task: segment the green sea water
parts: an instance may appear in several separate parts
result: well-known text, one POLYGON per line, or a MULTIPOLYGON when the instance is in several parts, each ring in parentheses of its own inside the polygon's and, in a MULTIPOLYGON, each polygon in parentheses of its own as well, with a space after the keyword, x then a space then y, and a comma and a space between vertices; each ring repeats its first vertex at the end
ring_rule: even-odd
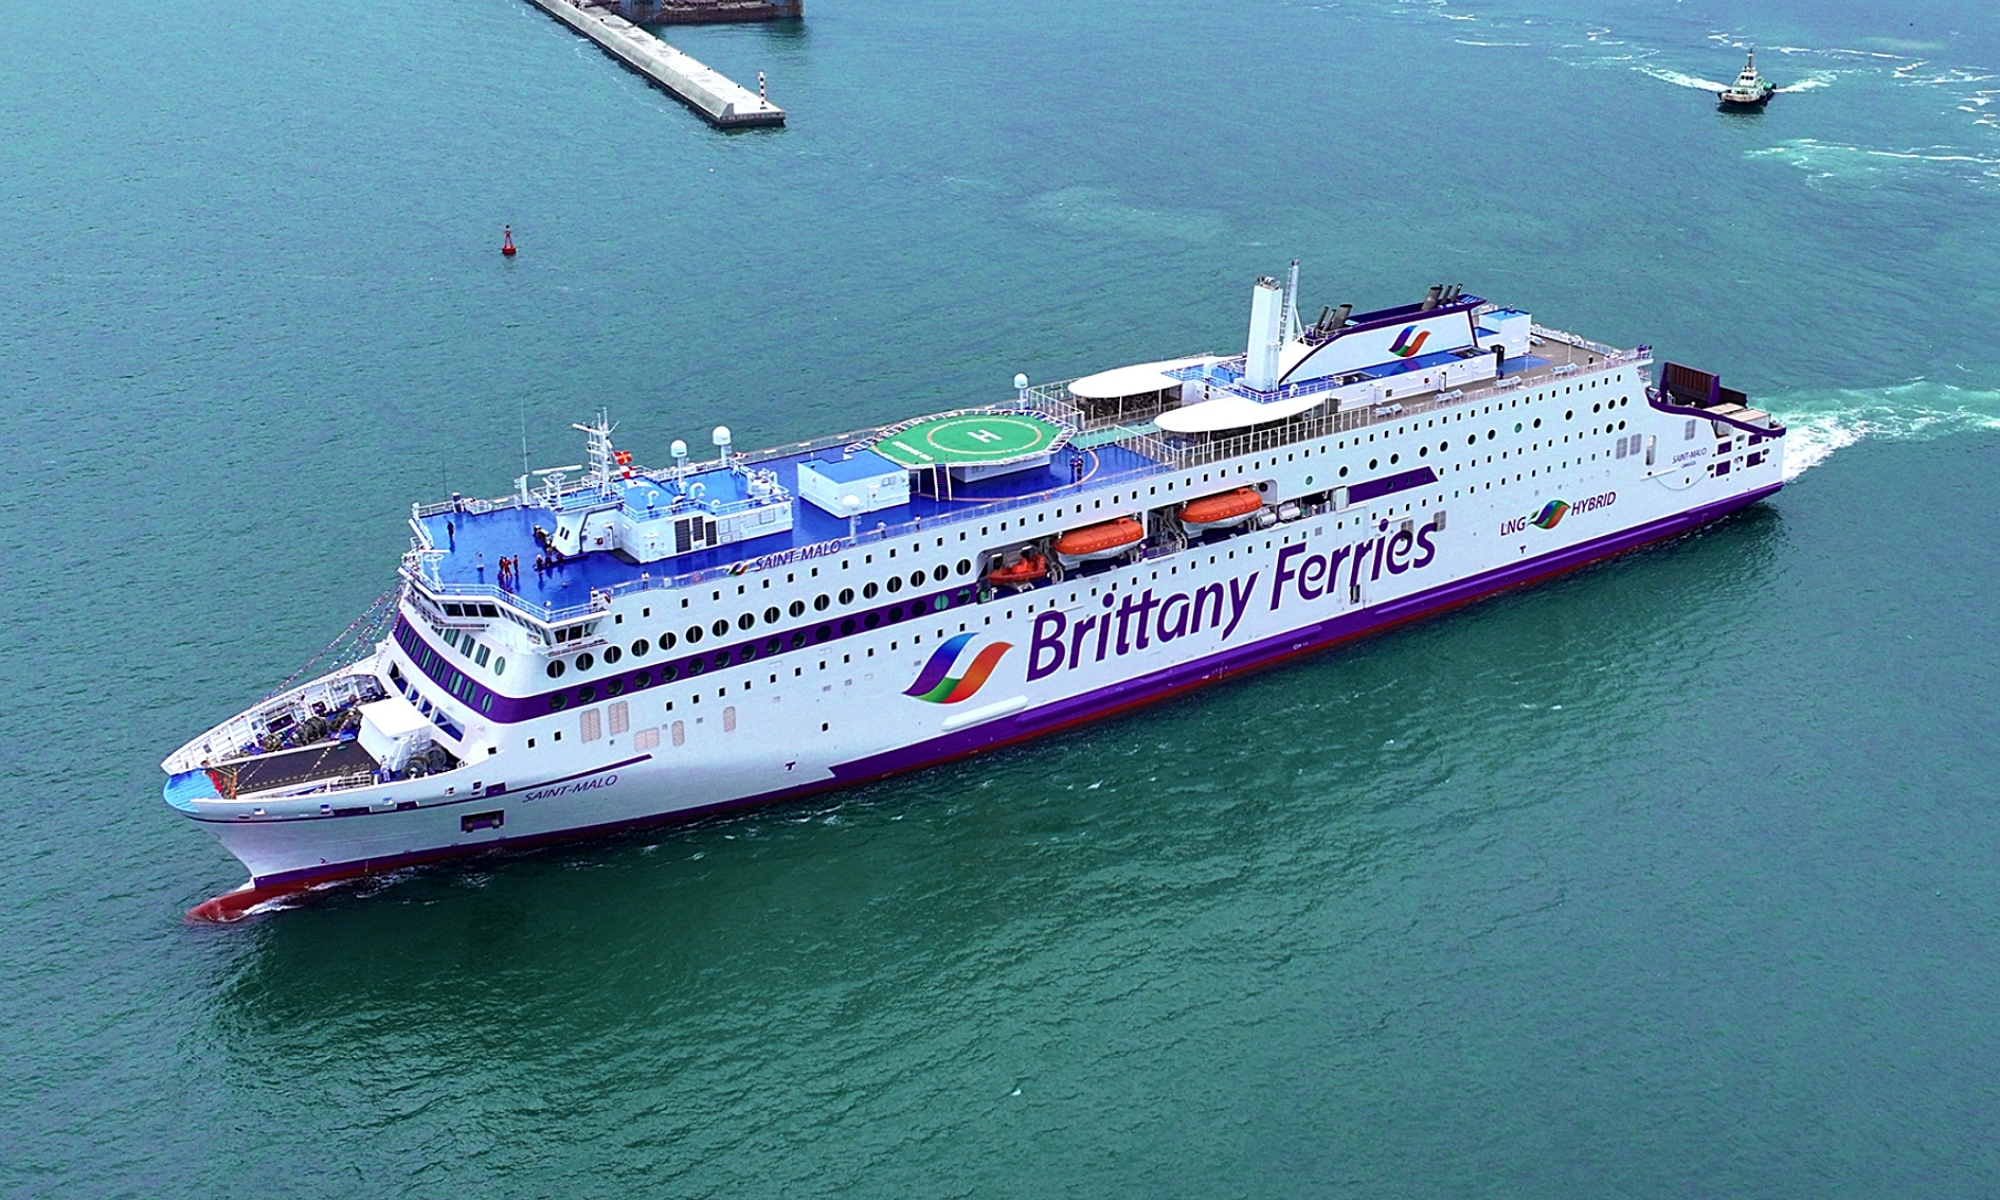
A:
POLYGON ((2000 480, 2000 21, 1990 6, 1364 0, 1115 6, 815 0, 803 25, 673 30, 673 42, 743 82, 764 70, 789 129, 721 135, 519 0, 150 5, 16 6, 0 32, 0 681, 0 1194, 27 1196, 1990 1195, 2000 1190, 2000 716, 1994 518, 2000 480), (1037 744, 737 818, 375 880, 228 928, 186 924, 184 909, 243 880, 240 866, 158 800, 163 755, 291 674, 391 584, 411 501, 506 492, 522 461, 575 462, 573 422, 606 405, 643 461, 725 422, 751 447, 1002 397, 1017 370, 1041 380, 1241 343, 1248 283, 1300 257, 1305 305, 1402 303, 1441 280, 1533 310, 1541 321, 1715 370, 1791 423, 1789 488, 1705 532, 1399 632, 1037 744), (1732 79, 1750 45, 1782 92, 1761 116, 1718 114, 1700 82, 1732 79))

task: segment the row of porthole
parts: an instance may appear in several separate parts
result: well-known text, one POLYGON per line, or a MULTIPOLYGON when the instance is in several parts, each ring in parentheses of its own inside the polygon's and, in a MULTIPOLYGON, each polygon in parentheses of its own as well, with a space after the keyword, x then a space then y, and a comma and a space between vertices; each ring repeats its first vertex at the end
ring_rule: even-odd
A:
MULTIPOLYGON (((717 637, 727 636, 732 624, 727 618, 717 618, 706 631, 701 625, 690 626, 682 636, 689 645, 698 644, 708 632, 717 637)), ((892 576, 881 586, 872 580, 861 587, 860 598, 875 599, 885 585, 890 594, 900 591, 905 584, 902 576, 892 576)), ((921 588, 929 580, 945 582, 952 570, 941 564, 928 575, 921 570, 910 573, 908 587, 921 588)), ((670 630, 659 634, 658 649, 671 651, 681 639, 670 630)), ((736 619, 735 628, 747 632, 757 625, 757 614, 745 612, 736 619)), ((648 639, 640 638, 631 645, 631 655, 642 658, 653 649, 648 639)), ((774 625, 785 617, 776 605, 765 608, 762 615, 765 623, 774 625)), ((563 660, 552 660, 546 668, 549 678, 560 678, 567 669, 563 660)), ((619 663, 624 653, 614 645, 602 652, 606 665, 619 663)), ((822 593, 811 602, 813 610, 824 612, 834 603, 834 599, 822 593)), ((586 652, 575 659, 576 670, 586 671, 596 664, 593 656, 586 652)), ((789 606, 789 615, 795 619, 805 615, 807 604, 802 600, 793 600, 789 606)), ((838 595, 838 603, 844 606, 854 602, 857 594, 853 588, 843 588, 838 595)), ((971 574, 972 562, 962 558, 955 566, 960 576, 971 574)))
MULTIPOLYGON (((1439 453, 1447 453, 1449 449, 1449 442, 1442 442, 1439 446, 1439 453)), ((1379 469, 1379 459, 1370 459, 1369 470, 1379 469)), ((1389 461, 1392 466, 1400 462, 1400 454, 1392 454, 1389 461)), ((1419 449, 1420 457, 1427 456, 1430 448, 1426 444, 1419 449)), ((1468 436, 1468 446, 1476 445, 1477 434, 1468 436)), ((1523 425, 1517 422, 1514 428, 1516 435, 1523 432, 1523 425)), ((1497 436, 1497 430, 1489 430, 1488 437, 1490 441, 1497 436)), ((1340 477, 1346 477, 1349 469, 1343 466, 1340 470, 1340 477)), ((1538 429, 1542 423, 1540 419, 1535 419, 1534 426, 1538 429)), ((1620 431, 1625 428, 1625 422, 1621 421, 1617 427, 1620 431)))
MULTIPOLYGON (((772 636, 761 644, 747 642, 732 649, 664 665, 659 672, 660 683, 672 683, 684 673, 691 677, 709 670, 747 663, 761 656, 769 656, 815 644, 896 623, 971 602, 975 596, 968 587, 953 595, 940 595, 932 599, 912 601, 906 614, 903 604, 884 611, 840 619, 837 627, 832 623, 821 624, 809 633, 801 628, 784 637, 772 636)), ((627 685, 621 677, 604 680, 605 695, 614 697, 623 693, 627 685)), ((585 685, 577 690, 577 703, 588 704, 598 697, 597 685, 585 685)), ((653 680, 651 671, 638 671, 629 684, 635 690, 650 686, 653 680)), ((551 711, 561 711, 569 704, 567 693, 559 691, 550 696, 551 711)), ((589 651, 577 657, 577 670, 588 670, 596 663, 589 651)), ((609 647, 603 652, 606 663, 616 663, 622 656, 617 647, 609 647)), ((552 679, 563 672, 550 670, 552 679)), ((633 645, 638 650, 644 639, 633 645)))
MULTIPOLYGON (((1632 398, 1625 396, 1606 404, 1592 404, 1589 412, 1601 412, 1606 408, 1617 408, 1622 404, 1630 404, 1632 398)), ((1478 434, 1467 434, 1465 446, 1477 446, 1480 441, 1478 434)), ((1450 442, 1438 442, 1438 454, 1449 454, 1452 449, 1450 442)), ((1382 464, 1381 458, 1369 458, 1367 470, 1378 470, 1382 464)), ((1419 458, 1429 458, 1431 446, 1420 446, 1417 453, 1419 458)), ((1389 454, 1388 461, 1392 467, 1402 461, 1401 454, 1389 454)), ((1576 410, 1572 408, 1562 415, 1562 420, 1576 420, 1576 410)), ((1486 440, 1490 441, 1500 435, 1500 430, 1486 430, 1486 440)), ((1542 419, 1539 415, 1534 421, 1534 428, 1542 428, 1542 419)), ((1348 478, 1348 468, 1341 467, 1340 478, 1348 478)), ((1514 433, 1523 432, 1517 419, 1514 423, 1514 433)), ((1617 428, 1624 429, 1624 422, 1620 422, 1617 428)))

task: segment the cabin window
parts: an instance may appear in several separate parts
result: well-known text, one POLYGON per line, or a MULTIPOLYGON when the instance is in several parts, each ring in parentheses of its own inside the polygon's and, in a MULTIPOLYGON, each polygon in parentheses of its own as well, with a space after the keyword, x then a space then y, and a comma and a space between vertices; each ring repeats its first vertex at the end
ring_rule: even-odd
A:
POLYGON ((704 632, 701 626, 697 625, 693 625, 688 628, 685 633, 685 638, 691 645, 697 643, 702 639, 704 632))
POLYGON ((644 658, 649 652, 651 647, 649 641, 643 637, 634 641, 631 646, 631 654, 636 658, 644 658))
POLYGON ((565 673, 566 665, 563 660, 553 660, 546 666, 546 674, 552 679, 561 677, 565 673))
POLYGON ((801 600, 795 600, 790 603, 788 609, 789 615, 794 618, 801 617, 806 608, 805 603, 801 600))
POLYGON ((771 606, 766 609, 763 615, 764 623, 777 623, 781 618, 781 611, 775 606, 771 606))
POLYGON ((579 732, 581 740, 588 742, 596 741, 602 736, 601 721, 601 715, 597 709, 589 709, 579 713, 579 732))
POLYGON ((493 671, 496 676, 504 674, 506 662, 505 657, 496 657, 493 661, 493 671))
POLYGON ((711 629, 714 634, 719 637, 725 636, 729 628, 729 623, 726 619, 718 618, 711 624, 711 629))
POLYGON ((685 745, 686 735, 684 721, 677 720, 672 723, 671 730, 671 740, 673 745, 677 747, 685 745))
POLYGON ((476 664, 483 667, 487 664, 491 652, 490 647, 483 645, 479 645, 474 656, 476 664))
POLYGON ((623 652, 618 646, 609 646, 603 652, 603 656, 604 662, 608 665, 617 663, 623 657, 623 652))

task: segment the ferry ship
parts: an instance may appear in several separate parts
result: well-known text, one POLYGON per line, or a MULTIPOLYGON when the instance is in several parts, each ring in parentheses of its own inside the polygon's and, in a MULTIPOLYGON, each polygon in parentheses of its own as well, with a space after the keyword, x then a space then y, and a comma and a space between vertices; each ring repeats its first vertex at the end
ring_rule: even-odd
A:
POLYGON ((748 454, 717 426, 710 458, 674 441, 668 466, 641 467, 604 415, 580 425, 588 463, 522 474, 509 496, 417 504, 379 641, 363 638, 346 665, 268 697, 193 739, 164 760, 166 804, 212 831, 250 871, 249 883, 192 911, 229 920, 272 898, 335 880, 504 847, 523 847, 803 796, 1035 738, 1679 535, 1773 494, 1781 485, 1785 428, 1707 371, 1654 362, 1650 347, 1616 348, 1534 323, 1530 314, 1440 284, 1417 301, 1357 314, 1347 304, 1301 319, 1295 261, 1287 278, 1255 281, 1244 352, 1183 355, 1038 387, 1017 376, 1011 397, 878 429, 748 454))

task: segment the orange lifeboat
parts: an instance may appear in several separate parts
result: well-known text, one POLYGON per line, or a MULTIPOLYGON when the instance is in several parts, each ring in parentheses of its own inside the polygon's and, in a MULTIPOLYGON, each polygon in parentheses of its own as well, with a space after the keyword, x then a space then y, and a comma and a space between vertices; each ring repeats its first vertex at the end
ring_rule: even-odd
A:
POLYGON ((1190 501, 1181 508, 1180 518, 1184 526, 1191 532, 1240 523, 1264 507, 1262 497, 1254 488, 1244 487, 1190 501))
POLYGON ((1031 551, 1024 554, 1015 562, 998 566, 989 571, 987 578, 992 584, 1006 586, 1025 586, 1045 577, 1049 571, 1046 557, 1031 551))
POLYGON ((1138 521, 1127 517, 1072 530, 1057 538, 1054 547, 1059 561, 1066 566, 1075 566, 1079 563, 1118 556, 1137 546, 1144 540, 1144 529, 1138 521))

